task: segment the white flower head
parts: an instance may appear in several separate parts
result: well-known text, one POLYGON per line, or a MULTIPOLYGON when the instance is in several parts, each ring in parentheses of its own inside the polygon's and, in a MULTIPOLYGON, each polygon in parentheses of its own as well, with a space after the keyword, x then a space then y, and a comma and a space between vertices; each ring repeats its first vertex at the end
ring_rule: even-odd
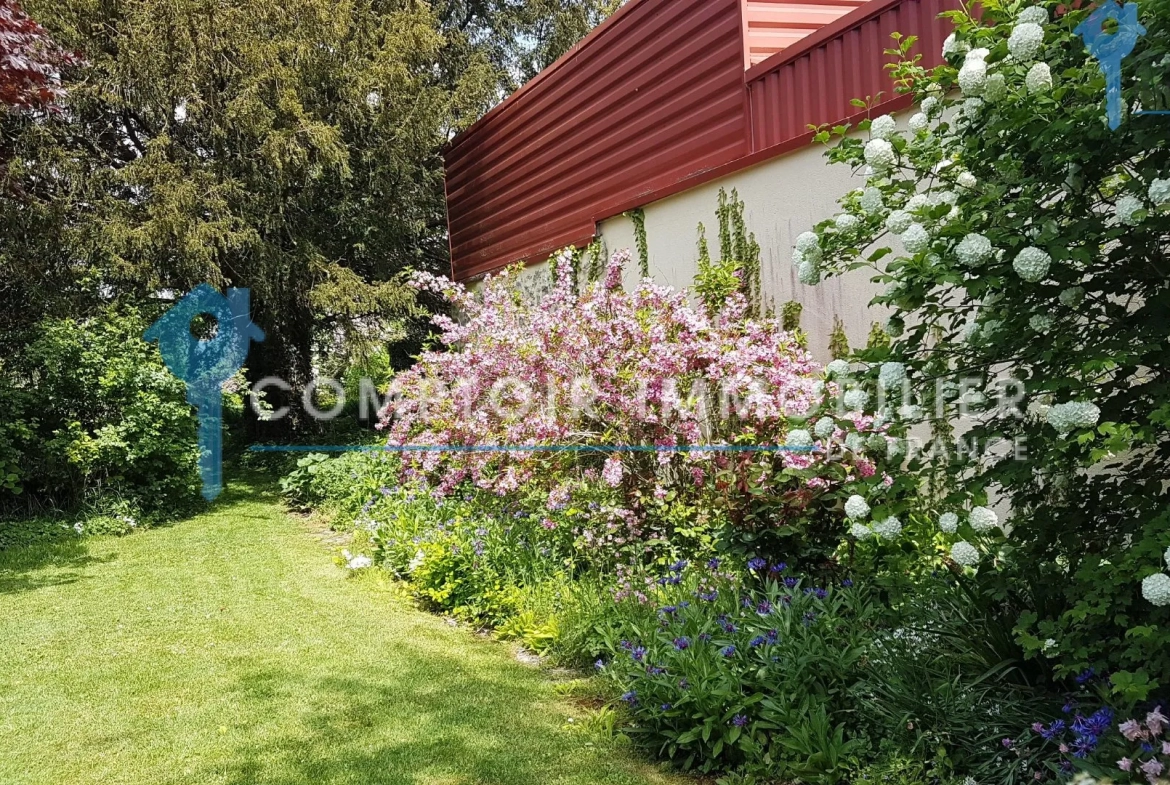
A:
POLYGON ((879 213, 884 209, 884 205, 882 193, 878 188, 868 187, 864 189, 859 201, 861 208, 868 214, 874 214, 879 213))
POLYGON ((1142 582, 1142 593, 1144 598, 1154 605, 1160 607, 1170 605, 1170 575, 1163 573, 1156 573, 1145 578, 1142 582))
POLYGON ((1170 203, 1170 178, 1165 179, 1154 179, 1149 187, 1148 196, 1151 202, 1157 206, 1162 206, 1170 203))
POLYGON ((951 33, 944 41, 942 48, 942 54, 944 59, 952 54, 961 54, 969 51, 970 46, 967 42, 957 40, 956 33, 951 33))
POLYGON ((809 231, 804 231, 796 239, 795 248, 807 257, 811 254, 820 251, 819 238, 815 232, 809 231))
POLYGON ((1054 405, 1047 411, 1047 421, 1058 433, 1063 435, 1077 429, 1094 427, 1098 422, 1100 415, 1100 410, 1096 405, 1086 402, 1073 401, 1054 405))
POLYGON ((909 253, 914 254, 925 252, 930 247, 931 239, 929 234, 921 224, 913 223, 901 236, 902 244, 909 253))
POLYGON ((798 267, 798 279, 802 284, 811 286, 819 284, 821 280, 821 275, 818 266, 813 262, 805 260, 798 267))
POLYGON ((940 109, 940 103, 939 98, 933 95, 929 95, 923 99, 920 105, 921 113, 925 115, 928 118, 933 117, 940 109))
POLYGON ((956 179, 959 186, 966 189, 974 189, 978 183, 978 179, 970 171, 962 171, 956 179))
POLYGON ((870 398, 869 393, 860 388, 854 388, 847 391, 844 395, 843 399, 845 407, 851 411, 858 411, 864 409, 870 398))
POLYGON ((1131 195, 1124 195, 1117 200, 1114 210, 1119 221, 1123 224, 1130 226, 1136 226, 1141 222, 1141 218, 1135 214, 1144 209, 1144 205, 1140 199, 1131 195))
POLYGON ((1013 267, 1022 279, 1029 282, 1038 282, 1045 277, 1051 264, 1051 256, 1043 250, 1035 247, 1026 247, 1018 253, 1013 263, 1013 267))
POLYGON ((988 71, 988 67, 984 59, 986 51, 977 49, 967 54, 965 61, 958 74, 958 84, 964 95, 973 96, 981 95, 984 89, 988 71), (981 52, 985 53, 980 56, 975 56, 981 52))
POLYGON ((840 213, 834 220, 835 227, 840 232, 846 233, 855 230, 860 224, 860 219, 855 215, 848 213, 840 213))
POLYGON ((931 204, 930 198, 924 194, 914 194, 906 203, 904 207, 905 211, 912 213, 931 204))
POLYGON ((953 512, 946 512, 941 515, 939 519, 939 529, 945 533, 952 534, 957 531, 959 519, 957 514, 953 512))
POLYGON ((851 495, 844 504, 844 510, 846 515, 849 519, 854 520, 865 518, 870 513, 870 507, 862 496, 858 495, 851 495))
POLYGON ((898 439, 892 439, 887 441, 886 446, 886 455, 889 460, 896 460, 902 456, 904 452, 902 440, 898 439))
POLYGON ((994 249, 989 239, 979 233, 969 233, 955 246, 955 255, 963 265, 973 267, 981 264, 988 260, 994 253, 994 249))
POLYGON ((363 569, 371 566, 373 562, 369 556, 364 555, 360 555, 347 560, 347 568, 354 571, 363 569))
POLYGON ((855 432, 847 434, 845 441, 845 447, 852 452, 859 452, 863 450, 865 446, 865 440, 861 435, 855 432))
POLYGON ((1047 63, 1040 62, 1033 65, 1025 77, 1025 86, 1030 94, 1039 94, 1049 91, 1053 86, 1053 80, 1050 68, 1047 63))
POLYGON ((980 560, 980 555, 977 549, 972 545, 965 541, 959 541, 952 546, 951 551, 951 557, 954 562, 963 566, 977 566, 980 560))
POLYGON ((1003 100, 1007 95, 1007 84, 1005 76, 1000 73, 993 73, 988 76, 984 86, 983 97, 986 101, 993 103, 1003 100))
POLYGON ((896 234, 902 234, 908 229, 913 222, 912 216, 908 213, 902 210, 893 210, 886 219, 886 227, 889 232, 896 234))
POLYGON ((785 443, 787 447, 801 449, 806 449, 813 446, 813 438, 809 431, 802 429, 792 429, 787 435, 785 443))
POLYGON ((804 254, 798 249, 794 248, 792 252, 792 263, 794 267, 798 268, 806 260, 804 254))
POLYGON ((875 138, 868 141, 864 148, 864 160, 877 172, 884 172, 894 168, 896 161, 895 151, 889 141, 875 138))
POLYGON ((1047 9, 1041 5, 1034 5, 1026 8, 1021 12, 1017 19, 1018 24, 1028 24, 1045 25, 1049 20, 1049 15, 1047 9))
POLYGON ((1170 547, 1168 547, 1164 554, 1164 559, 1168 566, 1170 566, 1170 547))
POLYGON ((1085 291, 1082 287, 1076 286, 1062 290, 1058 297, 1059 302, 1066 307, 1074 308, 1084 301, 1085 291))
POLYGON ((832 437, 836 429, 836 423, 832 417, 825 416, 819 419, 814 426, 814 432, 817 437, 823 440, 826 440, 832 437))
POLYGON ((850 374, 850 365, 846 360, 840 359, 835 359, 829 363, 825 368, 825 373, 827 378, 841 378, 850 374))
POLYGON ((975 531, 981 533, 989 532, 998 526, 998 516, 994 511, 986 507, 974 507, 969 514, 968 522, 975 531))
POLYGON ((891 516, 884 520, 873 524, 872 528, 875 535, 887 539, 892 539, 898 536, 902 531, 902 525, 898 518, 891 516))
POLYGON ((879 371, 879 385, 884 390, 889 390, 901 387, 907 377, 906 369, 904 364, 899 362, 888 362, 883 363, 879 371))
POLYGON ((872 530, 864 524, 855 522, 850 528, 849 532, 851 536, 858 540, 865 540, 872 536, 873 534, 872 530))
POLYGON ((1030 317, 1029 322, 1030 327, 1037 333, 1047 333, 1053 327, 1054 321, 1053 317, 1045 314, 1037 314, 1030 317))
POLYGON ((896 129, 896 122, 892 116, 885 114, 872 120, 870 128, 870 134, 872 139, 887 139, 895 133, 896 129))
POLYGON ((922 112, 918 112, 911 116, 908 122, 910 130, 916 133, 926 130, 929 126, 929 120, 926 114, 922 112))
POLYGON ((905 404, 898 408, 898 413, 901 418, 905 420, 914 421, 918 420, 922 415, 923 411, 920 406, 913 404, 905 404))
POLYGON ((1014 26, 1008 41, 1008 49, 1012 56, 1018 60, 1025 63, 1034 59, 1042 46, 1044 37, 1044 31, 1042 27, 1034 22, 1026 21, 1014 26))

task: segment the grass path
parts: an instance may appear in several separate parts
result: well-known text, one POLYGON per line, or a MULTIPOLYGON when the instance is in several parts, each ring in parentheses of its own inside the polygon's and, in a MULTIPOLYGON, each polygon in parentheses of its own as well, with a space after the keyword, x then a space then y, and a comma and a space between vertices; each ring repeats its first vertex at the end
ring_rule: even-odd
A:
POLYGON ((176 525, 123 538, 75 541, 0 554, 0 784, 7 785, 167 784, 298 785, 413 783, 424 785, 585 783, 666 783, 669 779, 625 750, 573 729, 567 718, 581 713, 563 699, 548 674, 517 662, 508 649, 411 608, 374 578, 348 579, 304 523, 285 514, 270 492, 236 483, 210 512, 176 525))

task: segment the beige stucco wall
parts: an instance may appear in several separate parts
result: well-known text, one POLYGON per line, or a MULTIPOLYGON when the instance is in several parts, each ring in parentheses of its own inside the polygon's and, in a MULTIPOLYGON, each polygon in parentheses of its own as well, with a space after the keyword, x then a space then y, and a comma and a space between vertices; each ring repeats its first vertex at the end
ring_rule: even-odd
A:
MULTIPOLYGON (((870 282, 871 271, 858 270, 811 287, 799 283, 790 255, 796 236, 839 211, 836 199, 865 181, 843 165, 829 165, 822 146, 811 146, 643 207, 645 215, 651 273, 655 280, 680 288, 689 286, 697 269, 697 225, 703 222, 714 257, 719 255, 716 213, 719 188, 736 189, 745 205, 745 223, 761 246, 761 280, 764 297, 778 307, 792 299, 803 304, 802 326, 809 336, 809 347, 817 361, 829 361, 828 346, 834 315, 841 317, 853 347, 864 345, 872 322, 885 320, 885 310, 866 307, 881 286, 870 282)), ((608 251, 634 247, 634 228, 630 219, 620 216, 601 222, 599 229, 608 251)), ((637 282, 636 266, 628 274, 627 285, 637 282)))

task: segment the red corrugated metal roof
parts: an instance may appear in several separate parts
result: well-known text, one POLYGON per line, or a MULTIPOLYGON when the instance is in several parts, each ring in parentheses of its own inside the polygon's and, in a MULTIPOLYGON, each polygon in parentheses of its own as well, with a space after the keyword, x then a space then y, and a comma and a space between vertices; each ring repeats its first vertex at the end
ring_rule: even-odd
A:
POLYGON ((846 0, 812 0, 802 3, 749 0, 632 0, 565 56, 451 142, 446 152, 447 196, 453 275, 458 281, 473 278, 516 261, 542 259, 566 244, 584 245, 594 237, 596 222, 808 143, 807 124, 845 121, 853 112, 848 100, 884 91, 891 99, 893 86, 883 67, 891 31, 918 35, 926 66, 936 63, 945 25, 934 18, 958 0, 873 0, 797 40, 747 70, 753 7, 815 8, 846 0))

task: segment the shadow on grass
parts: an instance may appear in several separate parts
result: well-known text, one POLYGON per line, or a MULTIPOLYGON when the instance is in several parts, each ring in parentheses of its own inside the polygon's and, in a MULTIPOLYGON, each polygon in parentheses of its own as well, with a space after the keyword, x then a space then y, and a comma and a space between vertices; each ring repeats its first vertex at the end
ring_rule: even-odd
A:
POLYGON ((255 734, 264 741, 241 740, 227 765, 204 775, 232 785, 293 785, 413 783, 420 785, 516 785, 549 781, 549 772, 568 773, 580 770, 580 782, 610 782, 612 778, 590 779, 602 769, 619 775, 619 782, 660 780, 630 761, 625 767, 593 759, 582 769, 585 738, 579 745, 563 738, 549 744, 551 725, 533 704, 534 697, 525 686, 501 673, 499 679, 469 676, 456 659, 429 654, 415 666, 391 666, 392 672, 372 673, 370 677, 327 677, 307 683, 292 673, 268 669, 242 676, 236 688, 241 703, 258 704, 259 716, 283 716, 281 736, 274 736, 266 729, 255 734), (446 671, 445 678, 436 678, 436 667, 446 671), (300 716, 288 717, 291 709, 300 716))
POLYGON ((90 555, 87 543, 83 539, 71 537, 55 541, 36 544, 0 552, 0 594, 11 594, 37 590, 45 587, 71 584, 85 577, 85 571, 92 566, 109 563, 116 558, 113 554, 103 557, 90 555))

